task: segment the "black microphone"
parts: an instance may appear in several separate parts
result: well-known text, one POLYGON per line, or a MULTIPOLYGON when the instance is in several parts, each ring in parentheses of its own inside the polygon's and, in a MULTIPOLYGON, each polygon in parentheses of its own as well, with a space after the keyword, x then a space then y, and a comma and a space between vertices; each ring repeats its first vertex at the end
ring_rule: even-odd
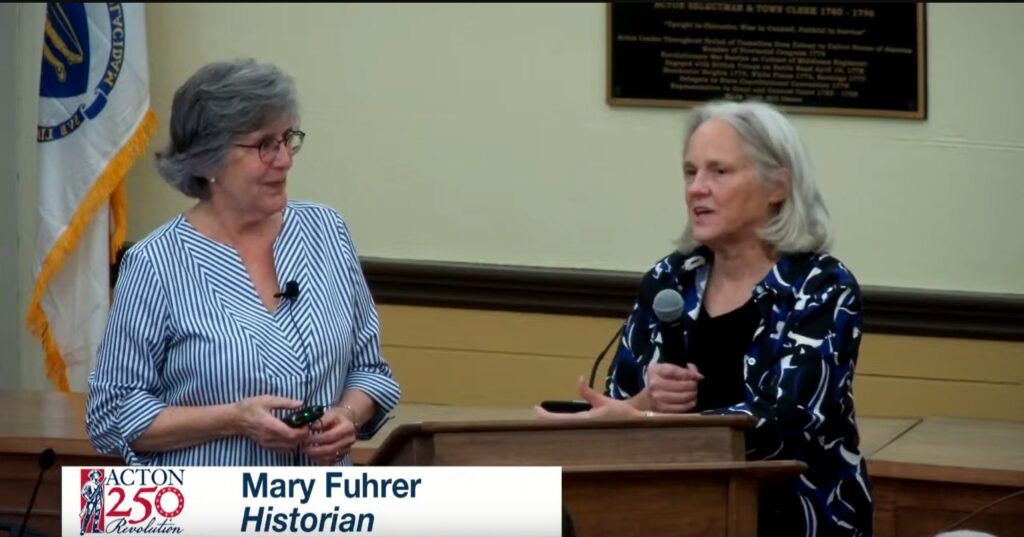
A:
POLYGON ((274 294, 274 298, 282 298, 294 300, 298 298, 300 293, 300 288, 298 282, 294 280, 290 280, 285 283, 285 288, 280 292, 274 294))
POLYGON ((52 467, 55 463, 56 455, 53 449, 47 448, 40 453, 38 463, 40 470, 30 501, 17 535, 18 537, 22 537, 25 533, 28 520, 33 509, 37 494, 46 471, 52 467))
POLYGON ((686 367, 684 357, 684 345, 681 328, 684 305, 683 296, 675 289, 667 288, 658 292, 653 301, 652 306, 655 314, 659 320, 659 326, 662 342, 659 362, 673 364, 686 367))

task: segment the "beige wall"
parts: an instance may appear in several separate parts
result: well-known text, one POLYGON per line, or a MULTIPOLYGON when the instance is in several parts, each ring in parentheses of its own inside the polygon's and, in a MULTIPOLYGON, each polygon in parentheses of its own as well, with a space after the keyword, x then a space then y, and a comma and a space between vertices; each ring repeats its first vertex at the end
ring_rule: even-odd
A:
MULTIPOLYGON (((204 62, 246 54, 277 63, 297 78, 304 105, 304 129, 310 134, 292 176, 291 195, 329 203, 347 216, 362 255, 541 266, 643 270, 668 250, 684 219, 679 144, 685 110, 612 107, 605 104, 605 6, 601 4, 400 5, 356 4, 309 6, 266 4, 245 6, 159 4, 148 6, 154 106, 165 119, 173 89, 204 62)), ((1018 267, 1024 264, 1024 217, 1015 207, 1024 196, 1024 132, 1019 127, 1016 89, 1024 85, 1024 69, 1013 68, 1015 51, 1024 48, 1024 5, 928 5, 928 121, 808 116, 794 118, 809 146, 838 232, 837 252, 865 284, 1024 293, 1018 267)), ((148 161, 131 178, 132 236, 141 236, 187 205, 157 180, 148 161)))
MULTIPOLYGON (((403 388, 404 402, 488 406, 530 407, 545 399, 577 399, 576 380, 581 375, 588 377, 595 358, 622 322, 618 320, 571 316, 394 306, 381 306, 384 352, 403 388)), ((994 342, 868 334, 864 336, 854 387, 857 412, 863 416, 949 416, 1024 421, 1024 350, 1024 343, 994 342)), ((599 370, 598 379, 606 372, 613 349, 599 370)))
POLYGON ((42 32, 46 6, 42 3, 36 4, 17 3, 14 9, 16 20, 13 71, 17 94, 14 126, 17 173, 17 208, 18 234, 17 257, 18 268, 16 277, 18 314, 14 319, 17 335, 18 352, 10 357, 0 356, 0 360, 17 360, 17 377, 8 381, 9 386, 31 389, 49 389, 50 385, 45 379, 41 346, 27 329, 24 321, 33 286, 35 227, 37 196, 37 143, 35 137, 38 113, 38 90, 41 60, 42 32))
MULTIPOLYGON (((18 243, 17 176, 16 130, 1 126, 13 125, 16 120, 17 90, 14 77, 4 75, 0 80, 0 252, 16 252, 18 243)), ((0 283, 0 356, 18 356, 18 328, 20 313, 18 301, 18 288, 15 284, 18 272, 18 255, 0 255, 0 273, 7 282, 0 283)), ((0 73, 13 73, 15 68, 16 22, 15 6, 11 4, 0 4, 0 73)), ((20 363, 16 360, 5 360, 0 357, 0 389, 11 388, 20 375, 20 363)))
MULTIPOLYGON (((213 4, 154 4, 147 7, 153 106, 163 121, 152 150, 166 143, 169 105, 174 88, 203 63, 220 58, 251 56, 277 63, 296 77, 302 96, 307 145, 297 160, 289 188, 293 197, 320 201, 340 209, 349 221, 362 256, 641 271, 667 251, 683 220, 679 148, 684 110, 611 107, 605 104, 605 6, 601 4, 400 5, 350 4, 310 6, 279 3, 236 6, 213 4)), ((1024 70, 1012 68, 1023 43, 1024 5, 928 5, 928 121, 812 116, 793 117, 811 149, 838 232, 838 253, 866 285, 1024 293, 1019 267, 1024 261, 1023 217, 1015 206, 1024 196, 1024 131, 1020 131, 1015 89, 1024 85, 1024 70)), ((44 5, 18 3, 15 58, 17 171, 25 180, 18 188, 18 306, 23 315, 31 287, 35 205, 35 100, 44 5)), ((136 240, 189 204, 158 180, 148 157, 129 176, 130 237, 136 240)), ((20 327, 20 386, 44 387, 38 343, 20 327)), ((969 353, 1013 353, 1020 364, 1020 347, 968 342, 969 353)), ((944 340, 924 340, 918 356, 951 352, 944 340)), ((423 366, 423 355, 445 360, 440 353, 409 353, 405 368, 423 366)), ((579 344, 598 347, 604 337, 582 330, 579 344)), ((901 380, 880 376, 876 384, 898 393, 901 380)), ((945 370, 952 376, 996 366, 983 362, 973 368, 945 370)), ((565 376, 579 369, 562 365, 565 376)), ((385 325, 392 335, 404 329, 385 325)))

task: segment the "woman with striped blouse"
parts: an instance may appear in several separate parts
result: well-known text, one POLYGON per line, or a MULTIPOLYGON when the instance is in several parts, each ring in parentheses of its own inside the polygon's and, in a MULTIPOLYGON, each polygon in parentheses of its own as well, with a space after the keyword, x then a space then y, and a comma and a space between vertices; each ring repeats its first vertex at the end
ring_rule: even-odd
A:
POLYGON ((156 156, 160 173, 169 184, 199 202, 127 250, 122 261, 111 312, 90 383, 86 423, 91 442, 101 452, 121 454, 129 464, 262 466, 267 465, 350 464, 348 453, 356 439, 374 435, 399 401, 400 389, 380 352, 378 318, 345 222, 336 211, 318 204, 289 201, 286 195, 288 172, 305 136, 298 128, 297 95, 291 78, 273 66, 245 60, 209 64, 194 74, 173 96, 169 148, 156 156), (310 404, 327 407, 320 421, 293 428, 281 420, 288 412, 310 404))

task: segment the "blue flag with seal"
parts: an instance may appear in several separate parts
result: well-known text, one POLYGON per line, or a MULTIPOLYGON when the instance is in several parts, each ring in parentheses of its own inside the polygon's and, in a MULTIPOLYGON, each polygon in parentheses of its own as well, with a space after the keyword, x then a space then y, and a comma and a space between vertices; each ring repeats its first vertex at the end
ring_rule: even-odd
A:
POLYGON ((43 37, 37 140, 39 149, 38 208, 36 240, 35 282, 27 319, 30 329, 42 342, 47 377, 60 391, 85 391, 109 309, 109 267, 124 240, 127 217, 125 177, 132 164, 144 152, 158 121, 150 106, 144 8, 142 4, 48 2, 43 37))

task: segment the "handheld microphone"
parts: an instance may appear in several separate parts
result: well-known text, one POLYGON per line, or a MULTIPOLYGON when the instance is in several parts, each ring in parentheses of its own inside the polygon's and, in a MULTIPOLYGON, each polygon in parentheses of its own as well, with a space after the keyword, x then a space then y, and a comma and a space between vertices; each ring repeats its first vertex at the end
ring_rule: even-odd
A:
POLYGON ((27 509, 18 532, 17 536, 21 537, 25 534, 27 523, 30 517, 43 478, 46 471, 52 467, 55 463, 56 455, 53 449, 47 448, 40 453, 38 463, 40 471, 27 509))
POLYGON ((656 316, 659 320, 661 338, 662 340, 660 362, 678 365, 685 367, 684 354, 684 343, 682 339, 682 332, 679 328, 683 314, 684 304, 682 295, 674 289, 667 288, 658 292, 653 301, 652 307, 656 316))

